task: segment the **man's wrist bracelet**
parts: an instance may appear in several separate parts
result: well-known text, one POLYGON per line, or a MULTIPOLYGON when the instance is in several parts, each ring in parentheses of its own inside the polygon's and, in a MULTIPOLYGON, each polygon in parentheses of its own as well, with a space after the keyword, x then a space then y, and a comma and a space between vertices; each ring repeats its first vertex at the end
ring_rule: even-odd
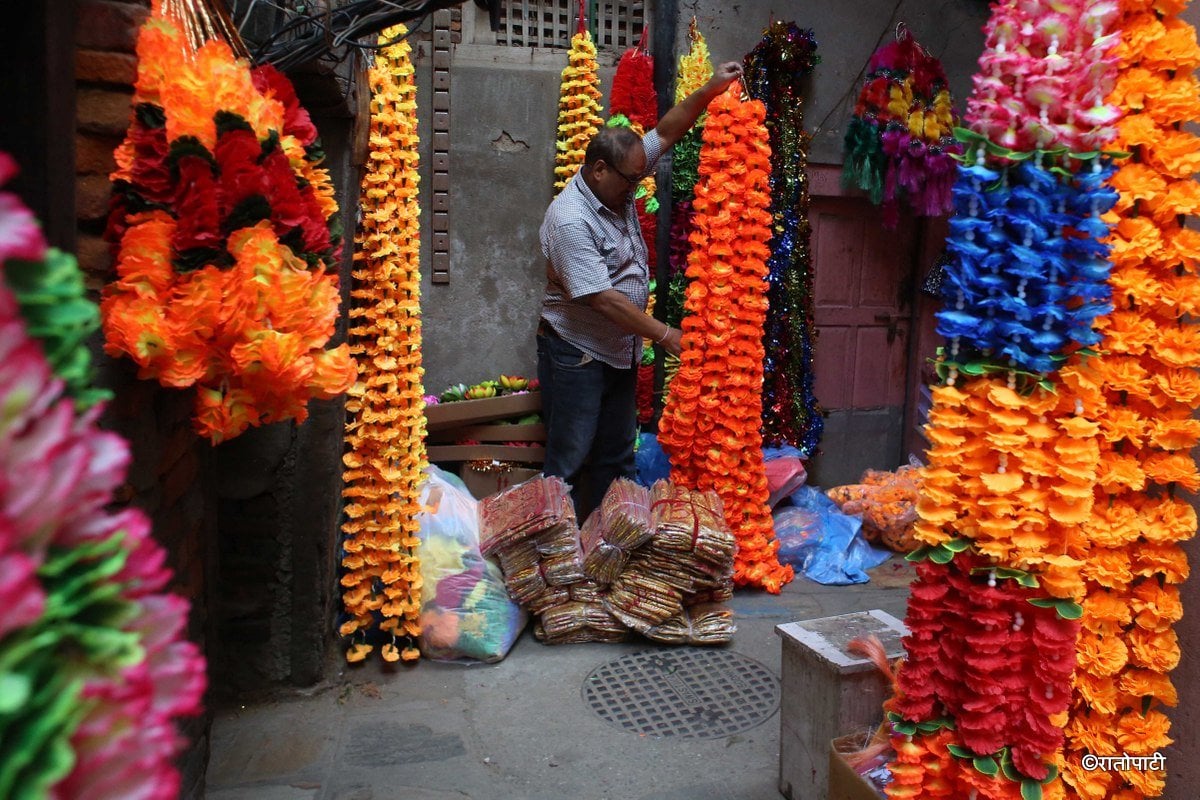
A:
POLYGON ((656 340, 656 344, 663 344, 670 334, 671 328, 668 324, 667 326, 666 324, 664 332, 662 336, 656 340))

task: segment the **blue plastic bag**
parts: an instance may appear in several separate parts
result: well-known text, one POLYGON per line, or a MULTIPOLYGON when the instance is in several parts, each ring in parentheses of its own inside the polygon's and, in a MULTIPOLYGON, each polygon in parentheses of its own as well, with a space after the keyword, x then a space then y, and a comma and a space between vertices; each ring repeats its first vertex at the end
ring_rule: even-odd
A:
POLYGON ((844 514, 816 487, 804 486, 790 496, 792 505, 778 510, 774 514, 775 532, 780 544, 778 555, 780 562, 792 565, 794 569, 814 581, 828 585, 843 585, 869 582, 869 577, 865 571, 886 561, 892 555, 889 550, 872 546, 861 534, 861 519, 844 514))
POLYGON ((637 451, 635 455, 636 479, 639 484, 647 487, 652 486, 654 482, 660 479, 668 479, 670 474, 670 463, 669 458, 662 448, 655 434, 649 433, 640 433, 637 451))

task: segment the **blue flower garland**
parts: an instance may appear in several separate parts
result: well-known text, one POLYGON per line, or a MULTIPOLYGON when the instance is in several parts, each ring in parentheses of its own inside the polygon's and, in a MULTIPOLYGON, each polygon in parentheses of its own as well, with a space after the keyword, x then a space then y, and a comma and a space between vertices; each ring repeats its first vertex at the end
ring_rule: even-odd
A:
POLYGON ((1004 153, 1010 166, 985 166, 982 146, 978 157, 960 165, 954 191, 955 216, 951 219, 947 247, 951 257, 940 288, 947 307, 937 313, 938 332, 950 342, 942 370, 976 375, 999 370, 1027 374, 1040 379, 1056 370, 1072 352, 1097 344, 1102 337, 1093 327, 1097 317, 1111 310, 1107 245, 1102 243, 1110 229, 1100 216, 1114 205, 1118 193, 1105 185, 1115 168, 1098 153, 1070 155, 1087 166, 1075 174, 1058 165, 1062 153, 1004 153))

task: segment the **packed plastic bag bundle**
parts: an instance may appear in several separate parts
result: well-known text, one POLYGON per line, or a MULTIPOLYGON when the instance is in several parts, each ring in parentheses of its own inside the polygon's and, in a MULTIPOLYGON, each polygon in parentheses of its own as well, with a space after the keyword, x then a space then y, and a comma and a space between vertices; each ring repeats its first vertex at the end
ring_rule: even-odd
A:
POLYGON ((612 583, 604 604, 609 611, 632 629, 644 634, 684 612, 689 597, 698 593, 731 589, 736 540, 725 522, 719 497, 712 491, 697 492, 659 480, 651 489, 650 518, 653 535, 645 544, 633 551, 625 568, 612 583))
POLYGON ((733 621, 733 612, 722 603, 703 603, 684 608, 681 613, 646 631, 644 635, 653 640, 665 644, 688 645, 716 645, 729 643, 737 629, 733 621))
POLYGON ((845 514, 817 488, 806 486, 791 495, 791 506, 777 510, 774 514, 776 538, 779 542, 778 558, 813 580, 826 585, 842 585, 868 582, 869 576, 864 572, 888 559, 890 552, 873 546, 861 535, 862 522, 858 518, 845 514))
POLYGON ((421 504, 426 510, 419 515, 420 573, 422 581, 420 650, 425 657, 437 660, 474 660, 492 662, 501 660, 508 652, 528 620, 527 612, 509 598, 500 569, 481 554, 476 501, 459 479, 431 465, 422 489, 421 504))
POLYGON ((618 478, 610 486, 599 507, 585 523, 581 535, 584 557, 583 568, 588 577, 600 584, 610 584, 625 567, 630 552, 647 541, 653 532, 650 526, 650 494, 648 489, 624 478, 618 478))
POLYGON ((869 470, 863 474, 860 483, 831 488, 826 494, 840 507, 843 513, 860 516, 863 523, 863 533, 869 541, 883 545, 898 552, 911 552, 921 545, 915 538, 914 530, 917 517, 917 504, 920 494, 921 468, 916 465, 906 465, 894 472, 869 470))
POLYGON ((579 643, 592 641, 611 642, 624 640, 627 634, 626 628, 599 603, 589 602, 568 602, 548 609, 540 616, 535 627, 535 636, 548 644, 579 643))

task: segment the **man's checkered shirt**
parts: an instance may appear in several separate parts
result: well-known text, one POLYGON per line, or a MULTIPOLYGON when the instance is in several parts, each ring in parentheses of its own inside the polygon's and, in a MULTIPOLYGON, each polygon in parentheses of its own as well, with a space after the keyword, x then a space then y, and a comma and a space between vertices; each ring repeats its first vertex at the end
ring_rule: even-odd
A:
MULTIPOLYGON (((642 311, 647 306, 649 273, 646 248, 637 216, 633 191, 621 215, 602 205, 585 183, 580 172, 576 174, 547 209, 539 235, 542 250, 547 259, 547 282, 541 315, 563 339, 592 357, 617 368, 629 368, 636 365, 641 355, 641 338, 623 331, 589 304, 587 296, 611 288, 618 290, 642 311)), ((650 173, 665 149, 657 132, 652 130, 642 140, 646 155, 646 174, 650 173)))

